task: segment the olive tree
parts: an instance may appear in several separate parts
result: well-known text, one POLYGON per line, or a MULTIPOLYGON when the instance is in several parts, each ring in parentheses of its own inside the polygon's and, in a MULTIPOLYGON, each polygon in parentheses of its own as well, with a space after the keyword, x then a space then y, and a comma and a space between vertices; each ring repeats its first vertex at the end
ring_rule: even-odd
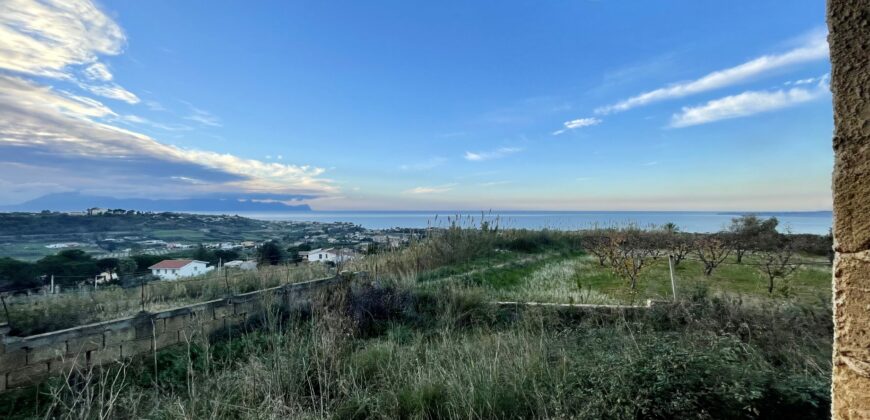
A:
POLYGON ((739 217, 733 218, 727 230, 730 246, 735 254, 737 263, 742 263, 743 258, 746 253, 757 249, 765 237, 777 233, 776 230, 778 223, 777 217, 771 217, 767 219, 762 219, 753 214, 748 214, 739 217))

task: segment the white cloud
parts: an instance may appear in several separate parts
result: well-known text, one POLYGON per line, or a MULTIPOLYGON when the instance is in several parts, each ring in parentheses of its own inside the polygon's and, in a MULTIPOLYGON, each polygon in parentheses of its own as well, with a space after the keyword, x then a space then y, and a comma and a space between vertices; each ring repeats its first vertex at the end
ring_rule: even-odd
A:
POLYGON ((191 121, 197 122, 201 124, 214 127, 218 127, 222 126, 220 120, 215 116, 207 111, 193 107, 191 107, 192 114, 185 117, 184 118, 191 121))
POLYGON ((41 1, 19 0, 7 0, 0 3, 0 68, 25 75, 45 77, 73 81, 83 89, 100 96, 135 104, 139 102, 139 98, 128 90, 112 82, 113 76, 106 65, 98 61, 99 55, 118 55, 127 41, 120 27, 89 0, 49 0, 41 1), (87 83, 79 82, 79 75, 91 82, 87 83))
POLYGON ((704 124, 721 120, 742 117, 784 108, 811 101, 824 96, 828 93, 827 84, 823 82, 813 89, 799 88, 792 88, 787 90, 765 91, 750 91, 709 101, 705 104, 693 107, 684 107, 681 112, 672 116, 670 126, 678 128, 704 124))
POLYGON ((789 66, 807 62, 822 60, 828 58, 828 47, 825 34, 820 32, 812 34, 804 44, 781 54, 765 55, 733 67, 712 72, 698 79, 679 83, 642 93, 611 105, 595 109, 596 114, 605 114, 624 111, 655 102, 692 95, 744 82, 768 72, 789 66))
POLYGON ((132 104, 136 104, 140 102, 140 100, 136 95, 116 84, 112 83, 107 85, 94 85, 80 84, 80 87, 89 91, 94 94, 107 98, 123 101, 132 104))
POLYGON ((120 53, 125 43, 125 37, 120 27, 91 1, 83 0, 4 0, 0 5, 0 68, 26 74, 65 79, 69 77, 68 66, 96 63, 98 55, 115 55, 120 53))
POLYGON ((490 187, 502 185, 510 184, 513 182, 509 181, 490 181, 492 182, 487 182, 479 183, 478 186, 485 187, 490 187))
POLYGON ((113 77, 112 73, 108 69, 108 68, 105 64, 97 62, 91 65, 84 70, 85 76, 92 80, 96 80, 106 82, 111 81, 113 77))
POLYGON ((822 82, 828 83, 827 82, 829 79, 830 75, 827 73, 818 77, 814 77, 785 82, 784 85, 789 86, 793 85, 794 86, 807 85, 822 82))
POLYGON ((447 192, 453 189, 457 184, 453 183, 436 186, 422 186, 410 189, 405 191, 406 193, 411 194, 434 194, 447 192))
POLYGON ((144 103, 146 107, 153 111, 166 111, 165 107, 160 103, 156 101, 152 100, 146 100, 144 103))
POLYGON ((122 115, 116 119, 124 123, 145 125, 171 132, 188 131, 192 130, 192 127, 181 124, 165 124, 154 121, 135 115, 122 115))
POLYGON ((503 147, 492 151, 478 152, 474 152, 466 151, 464 155, 464 159, 471 161, 480 161, 496 159, 504 157, 508 155, 516 153, 522 151, 522 149, 514 147, 503 147))
MULTIPOLYGON (((145 177, 171 176, 203 179, 207 184, 195 185, 199 192, 218 191, 224 192, 323 193, 336 191, 330 182, 319 177, 325 172, 320 168, 264 162, 210 151, 187 149, 161 143, 146 135, 93 120, 99 118, 126 120, 131 122, 146 123, 141 117, 131 116, 120 117, 109 108, 97 101, 53 90, 19 78, 0 76, 0 156, 0 161, 21 163, 30 156, 33 160, 32 165, 51 167, 60 159, 71 162, 64 173, 59 172, 52 181, 71 189, 77 189, 83 174, 98 170, 105 175, 103 187, 123 192, 138 191, 145 177), (180 171, 198 175, 194 176, 172 171, 180 171), (137 172, 137 167, 145 168, 137 172)), ((101 177, 91 177, 88 183, 97 183, 101 177)), ((0 173, 0 177, 6 177, 8 173, 0 173)))
POLYGON ((593 117, 587 118, 581 118, 568 121, 563 123, 565 128, 556 131, 551 134, 555 135, 559 135, 569 130, 585 127, 597 125, 603 121, 601 119, 593 117))

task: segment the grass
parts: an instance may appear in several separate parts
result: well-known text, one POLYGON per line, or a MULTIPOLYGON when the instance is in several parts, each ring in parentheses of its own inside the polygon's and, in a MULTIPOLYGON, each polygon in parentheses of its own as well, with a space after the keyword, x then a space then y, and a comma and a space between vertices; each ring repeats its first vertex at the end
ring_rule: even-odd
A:
POLYGON ((350 289, 343 300, 316 306, 329 308, 289 323, 276 319, 256 330, 241 330, 219 341, 202 341, 160 352, 154 359, 141 360, 86 376, 86 386, 71 387, 62 381, 0 397, 0 416, 79 418, 113 417, 130 418, 548 418, 819 418, 829 414, 830 312, 825 308, 800 310, 788 302, 762 307, 738 301, 700 297, 671 306, 637 313, 586 314, 537 308, 505 313, 468 292, 432 293, 391 286, 361 286, 350 289), (354 313, 368 314, 365 319, 355 318, 354 313))
MULTIPOLYGON (((633 303, 645 298, 671 299, 667 264, 656 263, 643 273, 638 291, 630 292, 625 283, 582 252, 565 236, 456 232, 352 263, 350 268, 377 273, 375 282, 354 284, 328 301, 315 301, 309 312, 270 316, 264 324, 161 351, 153 357, 87 372, 77 381, 54 380, 42 386, 0 395, 0 416, 75 418, 456 418, 821 418, 829 415, 832 331, 828 270, 814 266, 799 270, 770 296, 750 257, 745 265, 725 264, 706 279, 697 261, 684 261, 677 270, 679 301, 647 309, 595 311, 587 308, 503 307, 491 304, 496 300, 590 303, 633 303)), ((167 295, 167 302, 189 295, 182 290, 167 295)))
POLYGON ((123 288, 119 286, 105 286, 93 291, 92 286, 87 286, 78 291, 69 291, 56 295, 20 295, 5 298, 9 313, 8 321, 14 335, 32 335, 102 321, 135 315, 143 309, 154 312, 280 285, 322 278, 329 275, 327 267, 317 264, 298 266, 261 266, 257 272, 234 271, 226 274, 213 271, 206 275, 186 280, 149 282, 144 285, 144 301, 141 287, 123 288))
MULTIPOLYGON (((626 282, 613 274, 609 268, 600 266, 595 258, 572 252, 534 254, 537 258, 517 258, 497 265, 488 259, 443 268, 423 275, 418 287, 431 288, 449 282, 452 286, 485 294, 493 300, 510 301, 565 303, 608 303, 637 304, 648 300, 673 300, 673 294, 667 261, 661 258, 641 274, 638 290, 630 291, 626 282)), ((830 268, 819 265, 809 265, 802 267, 783 281, 778 278, 774 294, 768 294, 766 279, 758 269, 757 262, 751 257, 747 257, 744 264, 737 264, 733 259, 717 268, 709 278, 704 276, 702 263, 687 259, 675 268, 678 295, 689 294, 701 286, 718 295, 728 294, 761 301, 774 300, 786 300, 809 304, 830 301, 830 268)))

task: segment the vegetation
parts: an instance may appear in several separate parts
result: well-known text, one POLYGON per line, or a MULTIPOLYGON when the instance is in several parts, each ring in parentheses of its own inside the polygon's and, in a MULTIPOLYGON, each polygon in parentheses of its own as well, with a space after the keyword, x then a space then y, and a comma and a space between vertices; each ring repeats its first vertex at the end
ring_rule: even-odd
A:
POLYGON ((158 311, 280 285, 327 277, 329 273, 326 267, 319 265, 263 267, 255 273, 229 269, 219 272, 213 271, 203 276, 185 280, 144 282, 130 287, 123 287, 117 284, 99 287, 95 290, 90 286, 54 295, 39 293, 4 297, 8 315, 1 318, 9 323, 14 335, 25 336, 134 315, 142 310, 158 311))
POLYGON ((158 353, 155 357, 84 374, 85 378, 73 386, 60 379, 37 388, 3 395, 0 415, 29 417, 224 418, 324 417, 343 418, 542 418, 565 417, 594 418, 821 418, 829 412, 830 310, 786 304, 757 306, 735 299, 710 298, 701 291, 675 305, 619 314, 536 308, 500 309, 479 296, 464 293, 430 293, 393 285, 358 285, 334 302, 317 304, 312 315, 299 314, 286 322, 273 317, 258 329, 240 330, 220 340, 196 342, 158 353))
MULTIPOLYGON (((226 418, 321 417, 344 418, 771 418, 819 418, 829 415, 831 342, 830 273, 822 239, 777 234, 756 236, 738 261, 731 232, 703 235, 681 233, 675 226, 658 229, 615 227, 578 232, 503 230, 496 223, 478 223, 479 229, 467 229, 458 221, 402 248, 378 251, 342 268, 371 273, 373 282, 356 282, 344 292, 294 314, 268 312, 262 323, 160 352, 154 357, 72 375, 74 382, 58 378, 41 386, 0 395, 0 416, 45 417, 226 418), (524 306, 523 302, 581 304, 638 305, 650 298, 662 303, 649 307, 598 310, 577 306, 524 306), (677 296, 672 295, 668 257, 680 251, 679 261, 674 255, 677 296), (716 248, 704 256, 702 246, 716 248)), ((226 293, 218 277, 198 283, 157 283, 164 289, 148 294, 153 308, 226 293)), ((300 268, 265 265, 258 274, 239 274, 230 293, 287 281, 283 271, 323 268, 321 264, 307 264, 300 268)), ((36 319, 30 330, 87 309, 83 303, 68 303, 63 313, 33 312, 18 320, 36 319)), ((127 289, 118 288, 91 307, 109 308, 114 301, 131 311, 138 301, 127 289)), ((296 279, 317 273, 292 271, 296 279)))

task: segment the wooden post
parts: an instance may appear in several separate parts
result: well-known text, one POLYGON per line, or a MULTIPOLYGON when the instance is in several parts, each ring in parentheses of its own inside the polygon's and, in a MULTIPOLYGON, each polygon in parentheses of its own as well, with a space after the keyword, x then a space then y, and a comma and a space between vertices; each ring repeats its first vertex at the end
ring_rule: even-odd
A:
POLYGON ((676 287, 674 269, 674 262, 673 255, 668 254, 668 260, 670 276, 671 285, 672 287, 673 299, 675 302, 677 298, 676 291, 676 287))

